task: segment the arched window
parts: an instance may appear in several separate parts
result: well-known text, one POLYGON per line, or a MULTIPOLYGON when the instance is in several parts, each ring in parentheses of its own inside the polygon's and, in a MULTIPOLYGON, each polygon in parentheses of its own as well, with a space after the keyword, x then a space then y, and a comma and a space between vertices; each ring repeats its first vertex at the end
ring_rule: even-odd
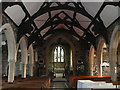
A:
POLYGON ((59 46, 57 46, 54 50, 54 62, 64 62, 64 53, 65 55, 63 47, 59 46))

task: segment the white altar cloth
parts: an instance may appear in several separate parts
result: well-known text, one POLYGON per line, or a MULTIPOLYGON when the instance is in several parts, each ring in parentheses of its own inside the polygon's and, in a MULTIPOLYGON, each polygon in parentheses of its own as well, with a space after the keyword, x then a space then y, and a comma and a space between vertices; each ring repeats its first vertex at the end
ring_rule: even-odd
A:
POLYGON ((77 85, 77 89, 79 90, 80 88, 80 90, 84 89, 85 90, 85 89, 89 90, 94 89, 106 89, 104 88, 108 89, 106 88, 111 89, 116 89, 116 86, 111 83, 107 83, 103 81, 96 81, 96 82, 89 80, 78 80, 77 85))

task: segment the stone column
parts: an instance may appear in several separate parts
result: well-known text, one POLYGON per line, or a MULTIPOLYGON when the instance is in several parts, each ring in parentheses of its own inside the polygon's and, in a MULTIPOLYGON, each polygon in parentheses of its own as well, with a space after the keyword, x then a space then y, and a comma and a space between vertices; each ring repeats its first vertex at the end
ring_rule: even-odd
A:
POLYGON ((15 60, 10 60, 9 63, 9 68, 8 77, 8 81, 9 83, 13 83, 14 79, 15 69, 15 60))
POLYGON ((34 52, 32 44, 31 44, 28 50, 29 54, 30 54, 29 63, 29 75, 32 76, 33 76, 33 70, 34 58, 34 52))
POLYGON ((31 76, 33 76, 33 67, 34 65, 33 64, 29 64, 29 67, 30 71, 29 69, 30 75, 31 76))
POLYGON ((22 78, 26 78, 26 68, 27 64, 22 64, 22 69, 23 67, 22 74, 22 78))
POLYGON ((110 73, 112 81, 116 81, 117 80, 116 76, 117 78, 117 59, 116 55, 117 57, 116 53, 116 49, 115 48, 111 48, 110 57, 111 61, 110 59, 110 73))
POLYGON ((93 70, 94 72, 93 67, 94 65, 92 63, 90 66, 90 75, 93 76, 93 70))
POLYGON ((89 52, 89 75, 92 76, 93 76, 93 74, 94 68, 93 70, 94 66, 94 49, 92 45, 89 52))
POLYGON ((23 36, 20 43, 21 51, 21 57, 22 63, 21 61, 22 65, 22 78, 26 78, 26 72, 27 66, 26 68, 28 61, 28 56, 27 45, 26 38, 23 36))
POLYGON ((117 48, 118 46, 117 45, 119 44, 120 36, 120 31, 118 30, 120 30, 119 26, 115 26, 114 30, 113 30, 110 42, 109 52, 110 62, 110 73, 112 80, 112 81, 116 81, 117 79, 116 75, 117 69, 117 64, 116 66, 117 62, 117 57, 116 52, 117 54, 117 48))

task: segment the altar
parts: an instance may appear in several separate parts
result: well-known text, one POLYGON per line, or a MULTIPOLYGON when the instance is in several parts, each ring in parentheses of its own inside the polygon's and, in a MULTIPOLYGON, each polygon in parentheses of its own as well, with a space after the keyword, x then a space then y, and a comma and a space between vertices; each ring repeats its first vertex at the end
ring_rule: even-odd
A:
POLYGON ((107 83, 103 81, 98 81, 84 80, 78 80, 77 83, 77 89, 79 90, 80 88, 80 90, 84 89, 85 90, 85 89, 89 90, 94 89, 116 89, 118 87, 120 87, 120 86, 113 85, 112 83, 107 83))

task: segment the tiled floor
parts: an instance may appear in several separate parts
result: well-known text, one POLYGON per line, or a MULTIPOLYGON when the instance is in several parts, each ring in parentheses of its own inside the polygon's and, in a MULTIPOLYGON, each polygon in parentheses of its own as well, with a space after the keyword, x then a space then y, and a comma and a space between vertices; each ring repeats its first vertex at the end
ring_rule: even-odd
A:
POLYGON ((54 78, 52 82, 51 83, 50 89, 51 88, 53 90, 62 90, 66 88, 69 88, 67 80, 64 78, 54 78))

